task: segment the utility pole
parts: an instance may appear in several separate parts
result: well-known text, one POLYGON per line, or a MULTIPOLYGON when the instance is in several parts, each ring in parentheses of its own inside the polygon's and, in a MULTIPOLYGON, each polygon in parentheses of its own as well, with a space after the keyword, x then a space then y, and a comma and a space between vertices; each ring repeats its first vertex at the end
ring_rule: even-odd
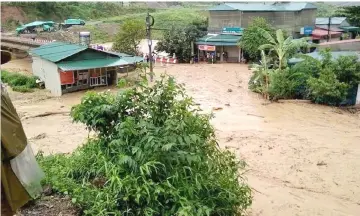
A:
POLYGON ((150 74, 150 80, 152 83, 153 79, 153 61, 151 49, 152 45, 151 34, 151 26, 155 25, 154 24, 154 18, 148 13, 147 12, 146 23, 146 32, 148 41, 149 51, 150 74))
POLYGON ((331 16, 329 17, 328 26, 328 33, 327 42, 329 42, 330 36, 330 32, 331 20, 331 16))

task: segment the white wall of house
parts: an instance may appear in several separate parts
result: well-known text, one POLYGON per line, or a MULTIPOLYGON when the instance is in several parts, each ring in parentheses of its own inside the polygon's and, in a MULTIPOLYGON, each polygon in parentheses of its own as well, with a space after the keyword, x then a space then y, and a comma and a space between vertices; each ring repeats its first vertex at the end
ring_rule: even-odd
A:
POLYGON ((358 86, 356 100, 356 105, 360 104, 360 83, 358 86))
POLYGON ((49 90, 53 95, 57 96, 61 96, 62 94, 60 78, 57 65, 54 63, 37 56, 33 56, 32 69, 34 75, 39 77, 41 80, 45 82, 45 88, 49 90))

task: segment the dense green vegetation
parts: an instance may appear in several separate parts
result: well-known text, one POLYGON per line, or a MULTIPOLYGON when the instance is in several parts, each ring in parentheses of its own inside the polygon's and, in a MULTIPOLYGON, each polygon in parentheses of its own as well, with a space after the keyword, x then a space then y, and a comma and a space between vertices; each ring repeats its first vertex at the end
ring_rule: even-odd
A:
POLYGON ((324 50, 319 53, 322 55, 321 61, 308 56, 300 55, 304 60, 291 67, 270 69, 269 67, 270 61, 266 57, 264 53, 261 65, 255 65, 253 75, 249 82, 249 88, 253 91, 262 94, 268 98, 273 100, 282 99, 309 99, 316 103, 331 105, 350 105, 355 103, 355 98, 357 86, 360 82, 360 64, 356 56, 342 56, 336 59, 333 59, 329 50, 324 50))
POLYGON ((45 183, 51 184, 56 191, 69 195, 72 199, 83 211, 84 215, 234 215, 243 215, 245 210, 251 205, 251 190, 243 181, 239 172, 246 164, 237 160, 233 153, 218 148, 213 127, 209 124, 210 116, 198 113, 196 107, 191 98, 186 95, 182 86, 176 84, 172 78, 164 78, 150 87, 143 84, 115 95, 108 93, 89 93, 84 96, 80 104, 72 108, 71 114, 74 121, 84 123, 88 129, 96 132, 97 137, 89 141, 70 155, 53 155, 47 156, 39 155, 38 160, 46 175, 45 183))
POLYGON ((32 92, 37 86, 36 82, 37 78, 38 77, 32 76, 28 76, 18 73, 12 73, 2 70, 1 73, 1 80, 4 84, 5 83, 9 84, 10 87, 12 87, 13 91, 24 92, 32 92))
POLYGON ((317 8, 316 17, 325 17, 334 16, 337 12, 339 8, 338 7, 334 5, 321 2, 313 2, 317 8))
POLYGON ((5 5, 16 6, 22 9, 26 14, 28 21, 32 21, 35 19, 52 19, 58 22, 62 21, 68 18, 79 18, 87 20, 122 15, 139 13, 147 9, 144 7, 138 7, 134 6, 130 7, 123 7, 122 3, 110 2, 12 2, 10 3, 5 3, 5 5))
POLYGON ((141 40, 145 38, 146 34, 146 28, 145 23, 139 20, 135 20, 129 19, 122 24, 120 31, 116 34, 115 41, 113 45, 113 49, 119 52, 125 53, 133 55, 141 55, 138 51, 138 46, 141 40))
POLYGON ((187 26, 183 28, 177 26, 173 26, 171 31, 166 32, 163 39, 159 41, 156 48, 159 52, 163 51, 170 54, 176 53, 175 54, 179 62, 189 62, 191 58, 192 50, 192 44, 196 39, 201 37, 207 34, 206 32, 208 24, 207 21, 197 20, 187 26))
POLYGON ((239 42, 239 46, 243 49, 247 56, 249 60, 253 61, 259 59, 260 59, 260 51, 258 48, 262 45, 268 42, 265 37, 263 37, 262 32, 259 31, 262 29, 267 32, 274 37, 275 35, 275 30, 264 18, 260 17, 255 17, 249 25, 244 31, 242 36, 239 42))
POLYGON ((347 17, 349 22, 351 25, 360 27, 360 6, 353 6, 351 7, 346 7, 342 8, 336 12, 338 16, 343 16, 347 17))

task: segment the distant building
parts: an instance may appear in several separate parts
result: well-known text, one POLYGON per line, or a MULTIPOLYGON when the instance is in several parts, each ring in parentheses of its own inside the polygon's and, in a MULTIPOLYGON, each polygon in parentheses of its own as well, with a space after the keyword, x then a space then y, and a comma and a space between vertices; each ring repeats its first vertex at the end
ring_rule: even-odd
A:
POLYGON ((316 6, 310 3, 292 2, 262 3, 258 2, 252 2, 248 3, 226 3, 218 5, 209 9, 209 26, 208 31, 211 33, 220 33, 224 27, 236 27, 247 28, 253 18, 258 17, 263 17, 274 27, 278 29, 281 28, 296 36, 300 35, 301 28, 309 27, 315 28, 316 9, 317 10, 316 6))
POLYGON ((220 4, 209 9, 208 11, 209 20, 208 35, 201 38, 196 41, 197 48, 197 52, 199 60, 209 60, 208 56, 215 56, 216 61, 225 62, 243 62, 245 53, 241 50, 237 44, 241 37, 243 30, 247 28, 251 22, 256 17, 263 17, 276 29, 283 29, 287 31, 296 38, 305 35, 311 35, 314 28, 315 28, 316 8, 313 4, 309 3, 290 2, 284 3, 266 3, 253 2, 249 3, 226 3, 220 4))
POLYGON ((330 31, 336 32, 347 33, 349 34, 349 39, 355 39, 360 30, 360 28, 355 26, 351 26, 348 22, 346 17, 330 17, 332 18, 326 17, 322 17, 320 18, 316 18, 316 28, 320 29, 327 30, 329 29, 329 25, 330 23, 330 31))
POLYGON ((123 67, 131 67, 137 62, 143 61, 142 57, 127 55, 129 54, 102 51, 91 48, 86 45, 65 43, 63 42, 54 42, 31 50, 30 53, 32 56, 32 70, 34 75, 39 77, 45 84, 46 89, 49 89, 56 97, 66 93, 92 88, 98 86, 106 86, 116 84, 117 80, 117 73, 121 71, 123 67))
POLYGON ((335 28, 339 30, 341 30, 340 27, 348 27, 351 25, 347 22, 346 18, 347 19, 346 17, 330 17, 332 18, 326 17, 319 17, 318 19, 317 17, 315 23, 316 27, 323 28, 328 28, 329 22, 330 20, 330 28, 335 30, 335 28))

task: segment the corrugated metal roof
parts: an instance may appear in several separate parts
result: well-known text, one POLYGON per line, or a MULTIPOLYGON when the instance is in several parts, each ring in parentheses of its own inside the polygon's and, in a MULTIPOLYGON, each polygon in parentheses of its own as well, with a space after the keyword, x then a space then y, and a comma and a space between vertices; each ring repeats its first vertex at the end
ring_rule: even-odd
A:
MULTIPOLYGON (((341 56, 350 56, 354 55, 359 57, 358 61, 360 61, 360 54, 359 52, 349 51, 333 51, 332 53, 331 51, 332 57, 332 59, 336 59, 340 57, 341 56)), ((312 53, 305 54, 309 56, 310 56, 318 60, 321 60, 322 58, 322 57, 319 52, 312 52, 312 53)), ((290 64, 295 64, 304 60, 305 59, 299 58, 292 58, 288 60, 289 65, 290 64)))
POLYGON ((196 44, 200 45, 204 45, 223 46, 236 46, 241 37, 240 35, 231 35, 223 34, 220 34, 216 35, 207 35, 203 37, 198 39, 196 42, 196 44))
POLYGON ((63 61, 59 63, 57 63, 57 66, 64 71, 77 70, 83 70, 95 68, 111 67, 128 65, 143 61, 143 58, 138 56, 134 56, 134 57, 111 58, 97 59, 90 60, 76 61, 63 61))
POLYGON ((52 62, 57 62, 84 50, 89 49, 87 48, 89 47, 78 44, 73 44, 61 42, 52 42, 54 43, 47 44, 31 50, 30 53, 41 57, 52 62))
POLYGON ((35 21, 30 23, 29 23, 22 26, 23 27, 33 27, 40 26, 45 24, 50 25, 52 25, 56 22, 50 21, 35 21))
POLYGON ((66 19, 64 23, 66 24, 73 25, 82 25, 80 24, 85 23, 85 21, 81 19, 66 19))
POLYGON ((277 3, 268 3, 252 2, 250 3, 226 3, 218 5, 209 9, 209 11, 237 11, 235 10, 242 11, 300 11, 306 9, 314 9, 318 8, 314 5, 310 3, 293 2, 277 3))
POLYGON ((127 64, 127 62, 121 59, 117 58, 105 58, 103 59, 88 60, 78 61, 63 61, 59 63, 57 63, 57 66, 64 71, 75 70, 82 70, 96 68, 110 67, 114 66, 127 64))
MULTIPOLYGON (((344 17, 331 17, 331 25, 339 25, 348 18, 344 17)), ((316 18, 315 24, 318 25, 328 25, 329 21, 329 18, 327 17, 319 17, 321 18, 316 18)))

